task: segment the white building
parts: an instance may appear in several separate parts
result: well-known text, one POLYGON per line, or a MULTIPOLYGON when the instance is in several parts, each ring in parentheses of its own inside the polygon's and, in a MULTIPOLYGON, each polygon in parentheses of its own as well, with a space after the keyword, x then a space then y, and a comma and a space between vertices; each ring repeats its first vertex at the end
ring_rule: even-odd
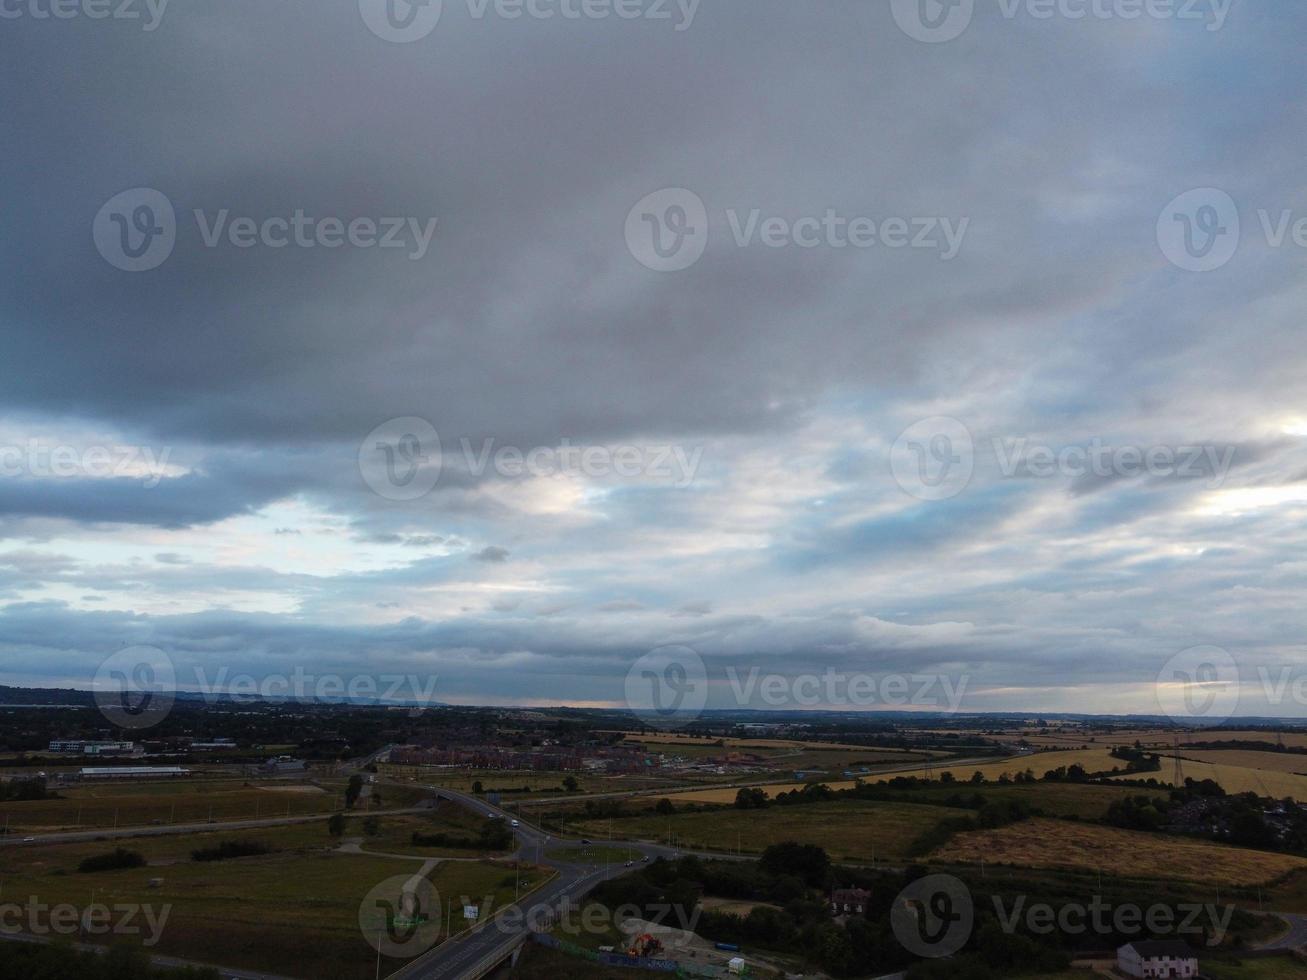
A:
POLYGON ((59 754, 98 755, 131 755, 136 753, 137 747, 132 741, 98 741, 76 740, 57 740, 49 742, 48 752, 59 754))
POLYGON ((1173 978, 1195 978, 1199 976, 1197 955, 1185 942, 1177 940, 1148 940, 1126 944, 1118 949, 1118 970, 1130 977, 1169 980, 1173 978))
POLYGON ((124 779, 177 778, 189 777, 191 770, 176 766, 119 766, 117 767, 84 767, 79 770, 77 778, 93 780, 100 779, 120 780, 124 779))

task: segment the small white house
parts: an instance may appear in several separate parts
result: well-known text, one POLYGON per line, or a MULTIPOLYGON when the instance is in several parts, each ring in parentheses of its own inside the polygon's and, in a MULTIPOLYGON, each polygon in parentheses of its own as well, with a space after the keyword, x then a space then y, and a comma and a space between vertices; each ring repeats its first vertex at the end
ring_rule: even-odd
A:
POLYGON ((746 965, 746 961, 741 957, 735 956, 728 961, 728 970, 731 974, 742 975, 745 971, 746 965))
POLYGON ((1195 978, 1199 975, 1197 955, 1185 942, 1176 940, 1148 940, 1126 944, 1118 949, 1118 969, 1129 977, 1163 980, 1175 978, 1195 978))

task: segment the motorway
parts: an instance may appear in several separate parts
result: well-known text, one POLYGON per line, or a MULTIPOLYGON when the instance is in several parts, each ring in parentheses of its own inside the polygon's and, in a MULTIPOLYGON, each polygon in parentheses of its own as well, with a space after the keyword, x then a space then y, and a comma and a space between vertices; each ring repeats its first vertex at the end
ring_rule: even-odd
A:
MULTIPOLYGON (((539 863, 554 869, 558 876, 519 902, 512 916, 493 919, 436 947, 391 975, 391 980, 459 980, 482 975, 523 941, 529 931, 528 924, 545 922, 549 912, 560 908, 564 900, 574 904, 603 880, 627 873, 627 868, 620 864, 607 867, 582 865, 551 859, 544 853, 550 844, 566 846, 577 842, 553 837, 521 820, 515 831, 520 845, 517 856, 527 860, 533 850, 540 856, 539 863)), ((429 787, 434 792, 477 812, 512 820, 514 815, 471 795, 437 787, 429 787)), ((682 852, 660 845, 613 841, 611 846, 627 849, 649 858, 678 856, 682 852)), ((594 840, 596 847, 610 842, 594 840)))

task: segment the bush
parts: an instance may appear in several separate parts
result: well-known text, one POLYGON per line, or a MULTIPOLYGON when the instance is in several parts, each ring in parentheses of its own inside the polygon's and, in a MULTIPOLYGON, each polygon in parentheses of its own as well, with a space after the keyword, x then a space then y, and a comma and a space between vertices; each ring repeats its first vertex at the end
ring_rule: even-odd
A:
POLYGON ((192 859, 198 862, 207 862, 272 853, 273 849, 269 845, 255 841, 244 841, 228 840, 210 848, 196 849, 191 852, 192 859))
POLYGON ((146 864, 146 859, 140 854, 120 847, 110 853, 86 858, 79 863, 78 871, 84 873, 90 873, 142 867, 146 864))

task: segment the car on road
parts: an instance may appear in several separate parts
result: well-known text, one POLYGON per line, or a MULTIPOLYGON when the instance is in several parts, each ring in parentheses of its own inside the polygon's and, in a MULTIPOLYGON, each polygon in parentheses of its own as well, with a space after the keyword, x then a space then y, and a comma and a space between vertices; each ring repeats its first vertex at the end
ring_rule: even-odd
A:
POLYGON ((26 837, 22 839, 22 843, 35 843, 35 837, 26 837))
POLYGON ((593 843, 593 841, 589 839, 584 838, 579 842, 584 845, 589 845, 593 843))
POLYGON ((511 827, 515 828, 519 827, 519 822, 516 818, 511 821, 511 827))

